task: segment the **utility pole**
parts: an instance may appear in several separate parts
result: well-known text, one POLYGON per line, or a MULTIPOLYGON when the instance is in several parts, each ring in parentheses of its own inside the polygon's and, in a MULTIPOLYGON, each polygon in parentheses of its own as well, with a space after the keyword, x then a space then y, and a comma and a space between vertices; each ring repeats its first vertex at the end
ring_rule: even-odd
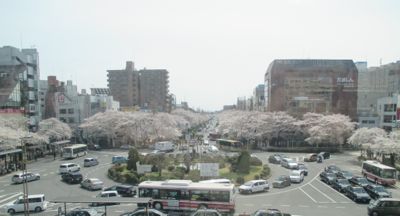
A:
POLYGON ((23 174, 23 188, 24 206, 24 214, 25 216, 29 216, 29 209, 28 194, 28 190, 27 175, 27 162, 26 147, 26 143, 24 142, 23 141, 24 138, 30 138, 28 137, 22 137, 21 140, 22 147, 23 153, 23 174))

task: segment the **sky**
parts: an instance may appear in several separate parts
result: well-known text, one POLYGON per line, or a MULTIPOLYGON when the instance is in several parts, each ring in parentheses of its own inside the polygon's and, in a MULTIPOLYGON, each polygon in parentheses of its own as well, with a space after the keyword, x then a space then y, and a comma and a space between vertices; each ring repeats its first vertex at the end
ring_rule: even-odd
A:
POLYGON ((264 82, 264 74, 270 63, 275 59, 352 59, 356 61, 367 61, 369 66, 377 66, 400 60, 400 1, 394 0, 285 0, 268 1, 206 0, 197 1, 185 0, 117 0, 113 1, 93 0, 68 0, 63 1, 45 0, 0 0, 0 46, 13 46, 19 48, 37 48, 40 56, 40 67, 41 79, 45 79, 49 75, 56 75, 61 81, 72 80, 80 88, 107 87, 107 69, 124 69, 126 61, 134 61, 136 69, 165 69, 169 71, 170 92, 176 95, 177 101, 187 101, 191 107, 210 111, 222 109, 223 105, 236 103, 237 97, 251 96, 254 88, 264 82))

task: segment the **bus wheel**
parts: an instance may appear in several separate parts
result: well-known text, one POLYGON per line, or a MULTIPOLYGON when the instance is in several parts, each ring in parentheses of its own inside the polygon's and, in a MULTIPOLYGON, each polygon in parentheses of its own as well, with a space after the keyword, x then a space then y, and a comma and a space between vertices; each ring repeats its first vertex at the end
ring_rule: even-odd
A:
POLYGON ((159 202, 155 202, 153 205, 155 209, 160 210, 164 209, 163 208, 162 204, 159 202))
POLYGON ((198 209, 207 209, 207 205, 205 204, 200 204, 198 209))

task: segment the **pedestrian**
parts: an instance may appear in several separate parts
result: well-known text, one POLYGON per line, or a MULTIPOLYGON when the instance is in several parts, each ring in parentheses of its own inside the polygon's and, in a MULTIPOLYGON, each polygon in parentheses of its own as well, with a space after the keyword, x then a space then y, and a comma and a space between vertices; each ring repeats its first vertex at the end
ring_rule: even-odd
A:
POLYGON ((57 152, 53 151, 54 161, 56 158, 56 153, 57 152))

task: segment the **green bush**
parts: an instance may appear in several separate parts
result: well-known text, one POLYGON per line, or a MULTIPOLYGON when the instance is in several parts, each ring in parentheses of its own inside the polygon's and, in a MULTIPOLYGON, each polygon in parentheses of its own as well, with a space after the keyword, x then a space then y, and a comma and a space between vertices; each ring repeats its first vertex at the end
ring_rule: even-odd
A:
POLYGON ((259 175, 255 175, 254 178, 256 180, 260 179, 260 176, 259 175))
POLYGON ((167 170, 168 168, 168 171, 172 172, 175 168, 175 167, 171 165, 172 166, 168 166, 167 170))
POLYGON ((270 168, 266 163, 263 167, 263 169, 260 174, 260 178, 266 179, 266 178, 270 176, 270 172, 271 172, 270 168))
POLYGON ((137 173, 128 172, 130 173, 125 173, 124 175, 125 181, 123 182, 127 183, 132 184, 136 184, 140 181, 138 181, 138 177, 135 174, 137 173))
POLYGON ((262 162, 259 158, 255 157, 251 157, 250 160, 250 165, 253 166, 262 166, 262 162))
POLYGON ((118 172, 123 172, 125 168, 125 166, 121 165, 115 165, 114 167, 117 173, 118 172))
POLYGON ((238 158, 237 164, 237 168, 236 172, 241 173, 248 174, 250 170, 250 155, 248 151, 242 151, 239 157, 238 158))
POLYGON ((183 167, 177 167, 173 173, 174 178, 179 179, 183 179, 185 175, 185 171, 184 167, 182 170, 181 168, 183 167))
POLYGON ((188 177, 187 175, 188 179, 189 179, 195 182, 196 182, 200 181, 201 177, 200 176, 200 171, 198 170, 192 170, 188 173, 188 177))
POLYGON ((114 177, 115 179, 116 174, 116 170, 112 167, 108 169, 108 174, 109 178, 113 179, 114 177))
POLYGON ((245 181, 243 177, 239 176, 238 178, 237 176, 236 183, 242 185, 240 184, 244 184, 244 180, 245 181))

